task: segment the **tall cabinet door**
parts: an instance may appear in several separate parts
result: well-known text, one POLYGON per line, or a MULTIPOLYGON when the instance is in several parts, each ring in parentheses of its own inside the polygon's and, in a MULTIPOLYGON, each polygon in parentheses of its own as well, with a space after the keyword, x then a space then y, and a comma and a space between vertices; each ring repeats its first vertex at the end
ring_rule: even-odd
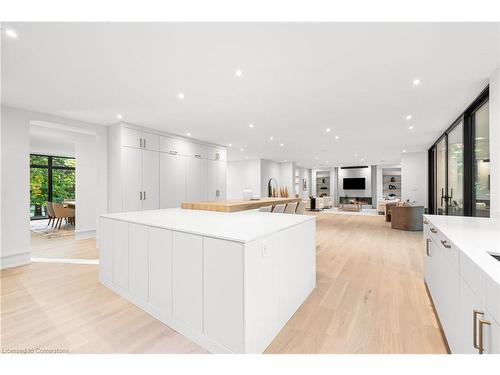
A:
POLYGON ((211 201, 216 200, 224 200, 226 195, 226 163, 224 162, 212 160, 207 160, 208 176, 208 180, 207 199, 211 201))
POLYGON ((142 190, 142 149, 127 147, 122 147, 122 212, 133 211, 137 211, 142 210, 142 202, 140 194, 142 190))
POLYGON ((159 175, 160 171, 159 162, 159 152, 143 150, 142 161, 142 190, 146 196, 143 196, 143 204, 142 208, 146 210, 149 209, 159 209, 159 175))
POLYGON ((194 157, 186 157, 186 193, 188 201, 203 201, 207 200, 207 161, 208 160, 194 157))
POLYGON ((186 161, 187 157, 166 153, 160 153, 160 208, 171 208, 180 207, 181 202, 186 200, 186 161))

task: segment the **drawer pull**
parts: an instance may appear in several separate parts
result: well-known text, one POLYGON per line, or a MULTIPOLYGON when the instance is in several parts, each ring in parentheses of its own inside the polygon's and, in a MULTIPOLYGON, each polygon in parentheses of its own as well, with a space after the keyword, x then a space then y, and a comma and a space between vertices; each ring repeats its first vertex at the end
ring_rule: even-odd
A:
POLYGON ((430 231, 435 234, 437 233, 437 230, 434 228, 430 228, 430 231))
POLYGON ((426 220, 425 220, 422 222, 426 225, 427 225, 430 223, 426 220))
POLYGON ((446 248, 451 248, 451 245, 448 244, 446 240, 442 240, 440 241, 442 245, 446 248))
POLYGON ((479 322, 479 345, 478 350, 479 354, 483 354, 484 350, 484 325, 491 325, 491 323, 490 322, 486 320, 480 319, 479 322))
POLYGON ((477 340, 477 316, 479 315, 484 316, 484 312, 483 312, 479 310, 473 310, 473 344, 474 348, 479 350, 479 346, 477 340))
POLYGON ((195 154, 196 159, 197 158, 201 158, 201 155, 199 154, 195 154))
POLYGON ((169 153, 173 155, 177 155, 178 152, 173 150, 169 151, 169 153))
POLYGON ((429 245, 431 241, 431 239, 426 239, 426 253, 428 257, 432 256, 430 254, 430 250, 429 245))

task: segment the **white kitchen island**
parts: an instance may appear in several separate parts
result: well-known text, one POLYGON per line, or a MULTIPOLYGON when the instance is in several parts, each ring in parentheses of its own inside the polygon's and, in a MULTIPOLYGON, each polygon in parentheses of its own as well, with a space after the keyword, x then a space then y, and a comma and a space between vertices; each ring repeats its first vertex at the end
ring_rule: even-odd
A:
POLYGON ((110 289, 211 352, 218 353, 262 353, 315 287, 316 283, 315 239, 315 220, 313 216, 246 211, 231 213, 176 209, 166 209, 102 215, 100 219, 100 282, 110 289))

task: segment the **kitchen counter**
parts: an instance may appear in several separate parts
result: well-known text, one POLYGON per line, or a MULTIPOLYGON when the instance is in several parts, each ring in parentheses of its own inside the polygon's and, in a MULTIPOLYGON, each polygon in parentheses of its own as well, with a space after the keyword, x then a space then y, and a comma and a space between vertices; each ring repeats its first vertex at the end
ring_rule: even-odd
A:
POLYGON ((170 209, 152 210, 109 214, 101 215, 101 217, 172 230, 244 243, 249 242, 268 235, 305 222, 315 220, 314 216, 290 214, 273 214, 268 212, 248 211, 229 213, 175 208, 170 209))
POLYGON ((302 198, 292 198, 281 197, 277 198, 262 198, 254 200, 232 200, 210 201, 186 202, 181 202, 181 208, 188 209, 224 212, 235 212, 255 209, 266 206, 274 206, 278 204, 286 204, 296 202, 300 202, 302 198))
POLYGON ((229 213, 179 209, 164 209, 101 215, 99 228, 100 280, 102 284, 162 322, 213 353, 262 353, 316 286, 316 257, 315 216, 248 211, 229 213))
POLYGON ((500 262, 488 254, 489 253, 500 255, 500 215, 497 214, 491 218, 467 217, 436 215, 424 215, 424 218, 437 227, 452 242, 498 284, 500 285, 500 262))

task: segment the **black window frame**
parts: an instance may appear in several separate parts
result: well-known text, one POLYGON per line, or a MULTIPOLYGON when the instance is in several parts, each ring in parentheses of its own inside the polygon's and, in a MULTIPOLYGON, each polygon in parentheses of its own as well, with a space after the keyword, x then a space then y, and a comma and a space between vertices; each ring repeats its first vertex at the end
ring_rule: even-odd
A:
MULTIPOLYGON (((474 180, 475 156, 474 152, 475 148, 475 119, 474 114, 479 108, 489 100, 489 85, 487 85, 465 110, 457 118, 438 138, 428 150, 428 179, 429 183, 428 190, 428 210, 430 214, 436 214, 435 210, 436 174, 436 161, 435 163, 436 154, 435 150, 439 142, 445 138, 447 158, 445 168, 445 183, 447 189, 448 187, 448 134, 461 122, 463 122, 463 169, 463 189, 464 199, 463 216, 475 216, 475 197, 474 180)), ((448 215, 446 202, 446 210, 445 214, 448 215)))
MULTIPOLYGON (((75 157, 62 156, 56 155, 49 155, 33 153, 30 153, 30 172, 32 168, 38 168, 47 169, 48 177, 47 200, 52 203, 53 197, 53 169, 60 170, 71 170, 75 171, 76 169, 75 167, 61 166, 57 165, 53 165, 53 158, 64 159, 71 159, 76 160, 75 157), (47 165, 33 164, 31 162, 31 156, 47 157, 47 165)), ((47 217, 30 217, 30 220, 42 220, 47 219, 47 217)))

